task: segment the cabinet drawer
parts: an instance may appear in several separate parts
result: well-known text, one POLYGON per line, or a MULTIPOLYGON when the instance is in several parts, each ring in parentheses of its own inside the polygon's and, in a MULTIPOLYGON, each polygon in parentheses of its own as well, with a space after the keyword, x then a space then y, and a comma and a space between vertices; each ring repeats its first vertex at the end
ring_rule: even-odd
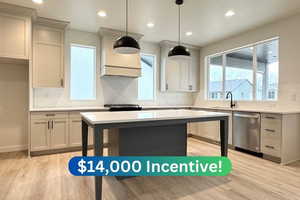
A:
POLYGON ((262 120, 266 119, 267 120, 281 120, 281 115, 275 114, 262 114, 261 117, 262 115, 262 120))
POLYGON ((278 136, 276 137, 281 137, 281 122, 282 124, 281 116, 279 115, 270 115, 264 114, 262 115, 261 126, 261 131, 262 135, 268 135, 272 137, 278 136))
POLYGON ((81 119, 81 117, 80 112, 70 112, 69 114, 69 118, 72 119, 81 119))
POLYGON ((262 152, 265 154, 277 157, 279 157, 280 159, 281 155, 281 140, 269 138, 262 137, 261 146, 262 148, 262 152))
POLYGON ((32 113, 31 115, 31 119, 57 119, 68 118, 68 113, 57 113, 48 112, 44 113, 32 113))

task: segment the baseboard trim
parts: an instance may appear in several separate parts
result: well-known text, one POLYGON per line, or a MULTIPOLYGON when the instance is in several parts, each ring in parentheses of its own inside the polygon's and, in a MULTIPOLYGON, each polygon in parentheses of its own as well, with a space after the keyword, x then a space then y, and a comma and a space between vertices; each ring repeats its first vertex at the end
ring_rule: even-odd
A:
POLYGON ((20 145, 8 146, 0 147, 0 153, 5 153, 12 152, 23 151, 28 149, 28 145, 26 144, 24 145, 20 145))
MULTIPOLYGON (((211 144, 220 145, 220 142, 210 139, 199 136, 198 135, 188 134, 188 138, 189 137, 199 140, 206 142, 211 144)), ((228 144, 228 148, 231 149, 235 150, 234 149, 234 146, 230 144, 228 144)))

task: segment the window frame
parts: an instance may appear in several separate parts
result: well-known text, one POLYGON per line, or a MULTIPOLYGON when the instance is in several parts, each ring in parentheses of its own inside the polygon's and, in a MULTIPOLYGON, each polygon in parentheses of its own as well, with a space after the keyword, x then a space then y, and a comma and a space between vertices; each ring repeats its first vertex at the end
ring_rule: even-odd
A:
POLYGON ((280 43, 280 38, 281 37, 277 36, 268 39, 249 44, 239 47, 227 50, 217 53, 206 56, 205 57, 205 79, 206 77, 205 86, 205 100, 210 101, 229 101, 229 100, 225 98, 225 91, 226 59, 226 55, 245 48, 253 48, 253 80, 253 86, 252 93, 253 99, 251 100, 240 100, 238 101, 247 102, 274 102, 278 101, 279 95, 279 88, 280 76, 278 73, 278 83, 277 94, 276 99, 269 99, 267 98, 262 100, 258 100, 257 97, 256 91, 257 87, 257 80, 256 76, 257 70, 257 53, 256 55, 258 45, 266 43, 273 41, 278 40, 278 62, 279 72, 280 70, 280 53, 279 49, 280 43), (222 84, 222 91, 221 98, 219 99, 210 99, 209 93, 210 73, 210 58, 215 57, 219 57, 217 56, 222 56, 222 66, 223 72, 222 70, 223 75, 222 84))
MULTIPOLYGON (((143 55, 146 56, 152 56, 154 60, 153 65, 153 99, 151 100, 140 100, 139 97, 139 93, 138 95, 139 89, 137 92, 137 101, 141 103, 142 104, 154 103, 155 102, 157 97, 156 96, 157 93, 156 88, 157 85, 156 80, 157 60, 157 56, 156 54, 146 53, 140 53, 140 55, 141 59, 143 55)), ((138 82, 138 88, 139 86, 139 80, 138 82)), ((141 69, 142 71, 142 68, 141 69)))
POLYGON ((69 48, 70 52, 69 65, 70 65, 69 72, 69 100, 73 102, 89 102, 96 101, 97 99, 97 46, 80 44, 78 43, 70 43, 70 47, 69 48), (87 48, 95 50, 94 51, 94 74, 93 79, 94 84, 93 95, 94 97, 91 99, 72 99, 71 96, 71 90, 72 84, 71 86, 72 78, 72 49, 73 45, 75 47, 87 48))

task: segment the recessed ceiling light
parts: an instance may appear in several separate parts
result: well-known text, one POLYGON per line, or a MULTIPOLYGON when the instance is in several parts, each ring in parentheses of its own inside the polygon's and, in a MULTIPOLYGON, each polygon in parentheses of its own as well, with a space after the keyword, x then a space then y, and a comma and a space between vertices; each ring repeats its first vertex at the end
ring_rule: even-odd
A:
POLYGON ((231 17, 235 15, 235 12, 232 10, 228 10, 225 14, 226 17, 231 17))
POLYGON ((42 4, 43 2, 43 0, 32 0, 34 3, 38 4, 42 4))
POLYGON ((98 16, 102 17, 106 17, 107 15, 107 13, 105 11, 101 10, 97 13, 98 15, 98 16))
POLYGON ((190 30, 189 32, 186 32, 186 36, 191 36, 193 34, 190 30))
POLYGON ((147 22, 147 26, 150 28, 153 28, 155 26, 153 22, 149 22, 148 24, 147 22))

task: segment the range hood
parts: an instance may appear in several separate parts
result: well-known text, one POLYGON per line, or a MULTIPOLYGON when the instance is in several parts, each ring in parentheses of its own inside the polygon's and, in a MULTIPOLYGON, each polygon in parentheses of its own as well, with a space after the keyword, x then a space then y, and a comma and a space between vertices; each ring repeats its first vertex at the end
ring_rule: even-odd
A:
MULTIPOLYGON (((114 42, 121 36, 125 35, 125 32, 117 30, 105 28, 100 28, 98 33, 99 33, 101 41, 101 76, 122 76, 126 77, 137 78, 141 76, 141 61, 140 54, 119 54, 113 51, 113 46, 114 42)), ((144 35, 133 33, 129 33, 129 35, 137 40, 137 41, 141 39, 144 35)))

